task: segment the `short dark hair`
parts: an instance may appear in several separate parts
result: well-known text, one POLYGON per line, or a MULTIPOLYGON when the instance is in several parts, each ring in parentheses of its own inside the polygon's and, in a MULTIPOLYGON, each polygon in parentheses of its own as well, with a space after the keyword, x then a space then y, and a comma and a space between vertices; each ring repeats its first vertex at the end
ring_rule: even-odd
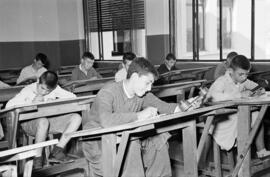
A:
POLYGON ((140 75, 138 76, 145 75, 146 75, 150 73, 153 74, 154 78, 157 79, 158 77, 158 73, 154 66, 145 58, 143 57, 139 57, 134 59, 129 67, 128 71, 127 72, 127 79, 129 79, 133 73, 137 73, 140 75))
POLYGON ((123 63, 126 63, 126 60, 133 61, 136 57, 136 55, 134 53, 130 52, 126 52, 125 54, 124 52, 123 59, 123 63))
POLYGON ((37 53, 39 54, 36 54, 35 59, 37 61, 41 61, 45 68, 46 67, 47 68, 49 64, 48 59, 48 58, 45 54, 41 53, 37 53))
POLYGON ((237 56, 233 57, 232 61, 230 63, 230 68, 233 68, 231 69, 236 70, 238 68, 246 70, 250 70, 251 69, 251 65, 248 59, 243 55, 235 55, 237 56))
POLYGON ((234 57, 238 55, 238 53, 233 51, 229 53, 228 54, 226 59, 228 60, 228 59, 232 60, 234 57))
POLYGON ((168 55, 167 53, 166 60, 176 60, 176 58, 174 54, 170 53, 168 55))
POLYGON ((40 84, 44 84, 50 89, 55 89, 57 86, 58 81, 58 77, 56 73, 52 71, 47 71, 45 72, 40 76, 39 81, 40 84))
POLYGON ((94 55, 90 52, 84 52, 82 56, 83 59, 90 58, 88 59, 94 60, 95 59, 94 55))

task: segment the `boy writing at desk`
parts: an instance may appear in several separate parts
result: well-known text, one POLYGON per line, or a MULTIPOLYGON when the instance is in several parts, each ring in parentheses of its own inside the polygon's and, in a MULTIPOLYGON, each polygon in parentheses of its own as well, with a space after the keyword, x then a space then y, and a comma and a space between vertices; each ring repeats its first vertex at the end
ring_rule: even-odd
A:
MULTIPOLYGON (((49 71, 45 71, 40 77, 38 82, 27 86, 21 90, 21 92, 15 96, 15 97, 8 101, 6 107, 27 104, 44 102, 57 99, 70 98, 74 98, 77 96, 63 89, 57 85, 58 79, 56 73, 49 71)), ((67 114, 48 118, 42 118, 34 119, 20 123, 22 128, 28 135, 35 137, 35 141, 36 143, 45 141, 47 136, 47 132, 60 132, 65 133, 74 132, 78 129, 81 124, 81 116, 76 113, 67 114)), ((67 160, 66 156, 64 153, 64 146, 68 143, 69 139, 62 135, 58 144, 54 148, 49 157, 52 161, 62 162, 67 160)), ((42 168, 42 149, 39 149, 37 157, 34 160, 34 168, 42 168)))
MULTIPOLYGON (((255 88, 258 84, 252 81, 247 79, 247 76, 251 68, 250 62, 245 56, 241 55, 237 55, 231 60, 230 65, 225 75, 219 77, 211 86, 207 95, 207 98, 214 102, 219 101, 231 100, 235 99, 246 98, 251 96, 254 94, 251 90, 255 88)), ((222 149, 229 150, 234 146, 237 135, 237 121, 238 123, 237 113, 232 114, 216 123, 212 133, 213 136, 218 145, 220 145, 222 149)), ((257 150, 257 156, 260 158, 270 155, 270 151, 265 150, 264 137, 264 128, 262 124, 261 127, 258 131, 255 141, 256 146, 257 150)), ((259 112, 253 112, 251 118, 252 116, 252 123, 254 122, 259 112)))
POLYGON ((90 52, 84 52, 82 57, 80 61, 80 65, 76 67, 72 70, 72 74, 71 79, 73 81, 80 80, 93 79, 91 80, 102 78, 102 77, 93 67, 93 65, 95 61, 94 55, 90 52))
MULTIPOLYGON (((175 103, 168 104, 168 103, 162 101, 149 92, 155 79, 158 75, 158 74, 153 65, 147 60, 143 58, 135 58, 129 67, 126 79, 120 82, 115 82, 107 85, 99 91, 90 111, 89 121, 84 125, 84 129, 89 129, 97 127, 108 127, 148 119, 158 114, 171 113, 181 111, 179 106, 175 103)), ((171 171, 170 160, 168 152, 168 145, 167 141, 170 136, 168 133, 164 133, 140 140, 135 140, 130 143, 122 174, 122 176, 133 177, 153 177, 158 176, 167 177, 172 176, 171 171)), ((101 141, 85 141, 83 145, 83 149, 85 156, 89 162, 90 169, 94 177, 98 177, 103 175, 101 165, 101 141)))

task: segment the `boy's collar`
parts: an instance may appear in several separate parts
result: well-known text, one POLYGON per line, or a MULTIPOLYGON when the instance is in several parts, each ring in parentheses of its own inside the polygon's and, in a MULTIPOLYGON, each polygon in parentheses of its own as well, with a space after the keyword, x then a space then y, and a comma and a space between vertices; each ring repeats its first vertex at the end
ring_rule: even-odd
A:
POLYGON ((124 92, 128 99, 129 98, 130 99, 134 97, 135 96, 130 95, 127 90, 125 82, 127 81, 125 79, 122 83, 123 88, 124 92))

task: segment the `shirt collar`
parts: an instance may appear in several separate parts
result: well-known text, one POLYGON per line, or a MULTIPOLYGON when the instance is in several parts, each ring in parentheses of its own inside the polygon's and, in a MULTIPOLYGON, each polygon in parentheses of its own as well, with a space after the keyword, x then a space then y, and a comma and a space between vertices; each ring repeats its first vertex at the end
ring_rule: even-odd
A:
POLYGON ((122 81, 123 90, 125 94, 125 96, 129 99, 133 98, 127 91, 126 87, 125 86, 124 81, 122 81))
POLYGON ((79 68, 85 75, 87 75, 87 71, 83 70, 82 66, 81 65, 80 63, 79 68))

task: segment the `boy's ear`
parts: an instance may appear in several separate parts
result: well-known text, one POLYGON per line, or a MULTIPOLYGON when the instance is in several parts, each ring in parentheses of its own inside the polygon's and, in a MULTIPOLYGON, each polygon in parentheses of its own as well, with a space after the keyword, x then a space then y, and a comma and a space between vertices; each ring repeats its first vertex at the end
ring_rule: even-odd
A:
POLYGON ((232 73, 233 71, 233 69, 231 68, 227 68, 227 72, 232 73))
POLYGON ((134 72, 134 74, 133 72, 130 78, 131 79, 137 79, 139 77, 138 73, 134 72))

